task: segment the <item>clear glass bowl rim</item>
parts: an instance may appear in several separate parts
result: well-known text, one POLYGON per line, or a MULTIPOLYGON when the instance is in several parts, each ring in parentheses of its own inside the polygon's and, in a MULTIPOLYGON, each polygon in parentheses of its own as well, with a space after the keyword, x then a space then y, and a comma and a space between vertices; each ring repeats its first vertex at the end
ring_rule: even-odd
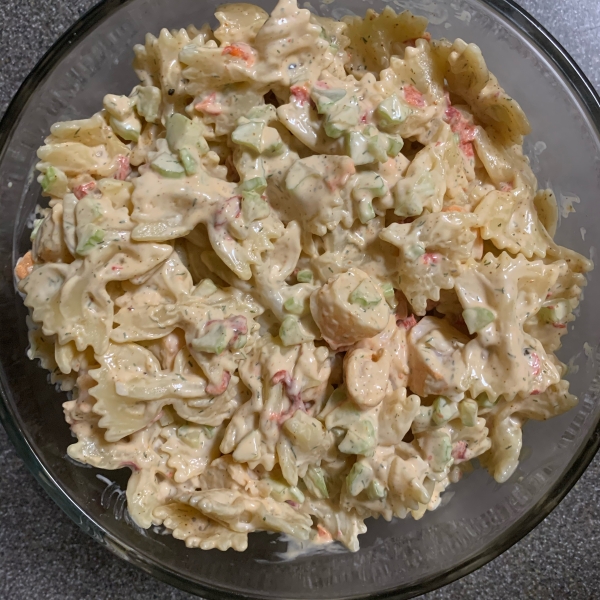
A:
MULTIPOLYGON (((3 370, 0 366, 0 420, 19 455, 44 490, 65 513, 85 532, 121 558, 164 582, 209 600, 242 600, 259 596, 234 593, 201 585, 183 578, 150 557, 123 543, 85 513, 68 495, 43 464, 28 441, 9 399, 10 394, 3 370)), ((450 571, 438 575, 424 582, 395 590, 363 596, 364 600, 380 600, 387 598, 402 600, 426 593, 446 585, 474 571, 495 558, 518 542, 548 516, 577 482, 600 448, 600 422, 573 458, 563 477, 524 515, 508 529, 496 538, 495 542, 486 551, 465 560, 450 571)), ((511 0, 479 0, 513 25, 545 55, 571 86, 600 137, 600 97, 587 77, 559 42, 530 14, 511 0)), ((9 105, 0 123, 0 161, 2 161, 21 113, 31 95, 57 62, 71 49, 72 45, 115 11, 133 0, 102 0, 88 11, 55 42, 39 61, 21 85, 9 105)))

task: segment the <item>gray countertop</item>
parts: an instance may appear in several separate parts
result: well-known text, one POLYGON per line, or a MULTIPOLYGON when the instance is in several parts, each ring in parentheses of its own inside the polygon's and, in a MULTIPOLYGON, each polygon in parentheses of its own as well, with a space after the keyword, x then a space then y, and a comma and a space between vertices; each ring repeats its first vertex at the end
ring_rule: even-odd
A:
MULTIPOLYGON (((120 600, 183 599, 192 597, 152 578, 114 556, 79 530, 45 494, 27 470, 0 426, 0 598, 10 600, 120 600)), ((429 600, 455 599, 468 600, 485 596, 486 600, 531 598, 536 599, 600 599, 600 457, 597 457, 577 484, 554 512, 523 540, 498 558, 472 574, 442 589, 423 596, 429 600)), ((0 116, 24 78, 47 49, 78 17, 95 4, 95 0, 0 0, 0 116)), ((583 69, 596 87, 600 90, 600 0, 521 0, 521 4, 557 37, 583 69)))

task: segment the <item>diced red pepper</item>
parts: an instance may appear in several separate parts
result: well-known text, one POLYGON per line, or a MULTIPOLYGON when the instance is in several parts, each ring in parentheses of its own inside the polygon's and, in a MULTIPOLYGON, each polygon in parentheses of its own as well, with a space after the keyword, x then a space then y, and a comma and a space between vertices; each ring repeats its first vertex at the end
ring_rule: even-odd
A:
POLYGON ((200 102, 196 104, 194 108, 199 112, 203 112, 210 115, 217 116, 222 113, 222 108, 221 104, 216 101, 216 93, 212 93, 200 102))
POLYGON ((217 385, 212 382, 207 385, 206 389, 207 393, 214 395, 220 395, 226 391, 230 381, 232 375, 228 371, 224 371, 222 377, 221 382, 217 385))
POLYGON ((434 265, 438 264, 439 260, 439 255, 434 253, 425 253, 422 257, 423 262, 426 264, 430 265, 434 265))
POLYGON ((290 92, 293 99, 297 102, 302 105, 310 101, 310 95, 308 90, 305 86, 299 85, 294 85, 290 87, 290 92))
POLYGON ((80 200, 96 187, 96 183, 93 181, 87 183, 79 185, 72 190, 77 199, 80 200))
POLYGON ((131 172, 129 157, 122 155, 118 155, 116 158, 118 167, 115 173, 114 178, 118 180, 125 180, 131 172))
POLYGON ((243 43, 234 43, 222 49, 222 55, 230 55, 236 58, 240 58, 244 60, 248 66, 252 66, 255 61, 255 53, 253 49, 247 44, 243 43))
POLYGON ((426 106, 426 102, 423 95, 415 86, 411 85, 405 85, 404 88, 404 95, 407 103, 413 106, 421 108, 426 106))
POLYGON ((404 319, 401 319, 397 320, 397 326, 401 327, 400 326, 404 327, 404 329, 409 330, 417 324, 417 321, 413 313, 411 315, 404 319))
POLYGON ((467 442, 463 441, 464 440, 460 440, 454 444, 451 455, 456 461, 461 461, 466 459, 468 446, 467 442))
POLYGON ((531 352, 529 356, 530 356, 530 362, 533 376, 536 377, 541 371, 541 364, 540 359, 537 353, 533 352, 531 352))

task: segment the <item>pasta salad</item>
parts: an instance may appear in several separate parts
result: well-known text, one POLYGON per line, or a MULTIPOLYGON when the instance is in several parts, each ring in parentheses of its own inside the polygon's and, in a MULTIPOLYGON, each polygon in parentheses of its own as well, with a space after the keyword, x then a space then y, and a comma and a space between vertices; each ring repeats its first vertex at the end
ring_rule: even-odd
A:
POLYGON ((499 483, 507 480, 518 466, 524 421, 557 416, 577 404, 555 352, 574 317, 591 261, 554 242, 558 206, 552 191, 539 189, 522 147, 530 126, 524 113, 488 70, 478 47, 460 40, 431 40, 425 18, 390 9, 335 21, 298 8, 296 0, 280 0, 271 15, 251 4, 226 4, 216 11, 219 28, 164 30, 135 47, 134 68, 141 82, 128 96, 106 94, 101 111, 86 119, 56 123, 38 153, 39 182, 49 202, 40 210, 31 235, 32 249, 16 263, 15 273, 28 310, 29 356, 51 372, 51 381, 72 394, 63 409, 76 441, 67 450, 72 459, 103 469, 131 468, 126 495, 130 515, 140 527, 161 526, 191 547, 246 550, 250 531, 268 530, 319 543, 337 541, 356 552, 366 517, 420 517, 440 504, 441 494, 478 460, 499 483))

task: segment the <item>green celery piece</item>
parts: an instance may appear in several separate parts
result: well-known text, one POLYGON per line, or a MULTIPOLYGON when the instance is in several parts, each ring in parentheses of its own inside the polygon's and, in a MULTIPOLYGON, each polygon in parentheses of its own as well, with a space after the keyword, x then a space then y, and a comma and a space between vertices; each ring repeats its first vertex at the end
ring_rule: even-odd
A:
POLYGON ((177 435, 182 441, 188 445, 193 448, 200 448, 202 444, 203 430, 200 426, 193 426, 183 425, 177 428, 177 435))
POLYGON ((190 151, 186 148, 182 148, 179 152, 180 161, 183 165, 187 175, 194 175, 198 170, 198 162, 190 151))
POLYGON ((373 479, 367 487, 367 495, 370 500, 377 500, 382 499, 386 497, 387 493, 385 486, 379 481, 377 479, 373 479))
POLYGON ((267 181, 265 177, 255 177, 243 182, 238 185, 238 190, 243 193, 246 192, 255 192, 260 195, 267 189, 267 181))
POLYGON ((436 425, 440 425, 444 424, 456 416, 457 412, 456 404, 449 402, 446 398, 439 396, 434 401, 432 407, 433 407, 432 420, 436 425))
POLYGON ((177 178, 185 176, 186 172, 184 166, 177 160, 175 156, 168 154, 161 154, 153 160, 150 165, 153 170, 164 177, 171 178, 177 178))
POLYGON ((351 98, 349 101, 339 102, 335 104, 326 116, 324 126, 325 131, 328 136, 335 139, 340 137, 346 132, 359 123, 359 107, 356 98, 351 98))
POLYGON ((207 297, 215 293, 218 289, 212 280, 207 278, 198 283, 198 285, 193 289, 192 295, 199 297, 207 297))
POLYGON ((495 314, 489 309, 481 307, 476 307, 474 308, 468 308, 462 311, 463 318, 470 334, 473 334, 486 327, 496 319, 495 314))
POLYGON ((44 192, 47 192, 52 185, 57 181, 58 177, 57 173, 54 167, 50 166, 47 169, 45 174, 41 182, 41 186, 44 192))
POLYGON ((99 228, 92 223, 88 223, 83 227, 76 251, 76 253, 80 255, 85 256, 104 240, 105 233, 103 229, 99 228))
POLYGON ((166 126, 167 130, 166 137, 169 148, 175 153, 179 151, 183 148, 191 148, 196 147, 200 155, 206 154, 209 149, 208 145, 202 134, 202 124, 198 121, 193 121, 179 113, 174 113, 168 120, 166 126))
POLYGON ((193 339, 191 343, 192 347, 195 351, 204 352, 218 355, 222 353, 228 345, 227 332, 226 327, 221 324, 217 324, 211 327, 207 333, 197 338, 193 339))
POLYGON ((372 283, 368 280, 363 280, 349 296, 349 302, 352 304, 357 304, 363 308, 370 308, 378 305, 381 301, 381 296, 372 283))
POLYGON ((300 283, 311 283, 313 280, 313 272, 307 269, 304 269, 297 272, 297 281, 300 283))
POLYGON ((141 123, 136 120, 132 120, 132 122, 126 121, 121 121, 112 116, 110 118, 110 124, 115 133, 124 140, 136 142, 138 141, 141 130, 141 123))
POLYGON ((478 395, 476 399, 475 399, 480 409, 485 409, 493 407, 495 403, 490 400, 488 395, 486 392, 482 392, 482 393, 478 395))
POLYGON ((346 454, 371 455, 376 447, 375 432, 373 424, 368 420, 358 420, 350 426, 344 439, 338 447, 339 451, 346 454))
POLYGON ((411 427, 413 433, 418 433, 424 431, 430 427, 432 418, 433 410, 433 406, 420 406, 419 411, 416 416, 413 420, 411 427))
POLYGON ((474 427, 476 424, 478 413, 478 404, 475 400, 469 399, 463 399, 458 405, 460 417, 463 424, 467 427, 474 427))
POLYGON ((415 260, 426 253, 425 249, 422 245, 418 244, 414 244, 405 249, 404 253, 406 258, 410 260, 415 260))
POLYGON ((311 91, 311 96, 315 103, 319 114, 326 114, 332 107, 335 103, 343 99, 346 95, 346 90, 339 88, 328 88, 326 89, 318 87, 313 87, 311 91))
POLYGON ((571 311, 571 305, 569 301, 564 299, 554 301, 549 305, 541 308, 538 313, 538 318, 543 322, 549 324, 564 324, 571 311))
POLYGON ((159 88, 152 86, 139 86, 136 101, 136 106, 138 114, 144 118, 148 122, 156 123, 158 119, 161 102, 162 101, 161 92, 159 88))
POLYGON ((359 132, 348 132, 345 137, 345 149, 346 153, 352 160, 356 166, 373 163, 375 160, 374 156, 369 151, 369 140, 366 136, 359 132))
POLYGON ((329 499, 329 494, 325 478, 325 473, 322 468, 310 465, 304 478, 303 481, 310 493, 318 499, 329 499))
POLYGON ((404 145, 404 141, 401 136, 387 135, 388 143, 386 152, 389 157, 394 158, 400 153, 404 145))
POLYGON ((245 346, 247 342, 247 335, 243 334, 240 334, 234 342, 232 342, 231 347, 234 350, 239 350, 245 347, 245 346))
POLYGON ((232 132, 231 137, 232 142, 242 146, 247 147, 260 154, 262 150, 262 138, 265 127, 264 122, 252 121, 237 126, 237 128, 232 132))
POLYGON ((304 333, 297 318, 293 316, 288 316, 284 318, 279 330, 279 336, 282 342, 286 346, 291 346, 314 340, 313 336, 304 333))
POLYGON ((37 236, 39 230, 42 223, 43 223, 44 219, 35 219, 34 222, 32 230, 30 236, 30 241, 33 242, 37 236))
POLYGON ((241 209, 244 220, 248 223, 268 217, 270 213, 270 209, 268 203, 262 198, 260 194, 250 191, 243 194, 241 205, 241 209))
POLYGON ((399 99, 397 95, 394 94, 387 98, 380 103, 376 110, 376 114, 379 119, 381 127, 390 128, 402 124, 410 114, 411 111, 409 107, 399 99))
POLYGON ((366 199, 364 199, 358 202, 358 213, 359 219, 362 224, 366 224, 377 216, 373 208, 372 202, 366 199))
POLYGON ((292 314, 300 316, 306 312, 306 303, 300 302, 294 297, 290 297, 284 302, 283 306, 286 311, 292 314))
POLYGON ((366 463, 356 462, 353 466, 346 478, 346 487, 351 496, 358 496, 362 491, 366 489, 374 477, 374 473, 372 467, 366 463))

